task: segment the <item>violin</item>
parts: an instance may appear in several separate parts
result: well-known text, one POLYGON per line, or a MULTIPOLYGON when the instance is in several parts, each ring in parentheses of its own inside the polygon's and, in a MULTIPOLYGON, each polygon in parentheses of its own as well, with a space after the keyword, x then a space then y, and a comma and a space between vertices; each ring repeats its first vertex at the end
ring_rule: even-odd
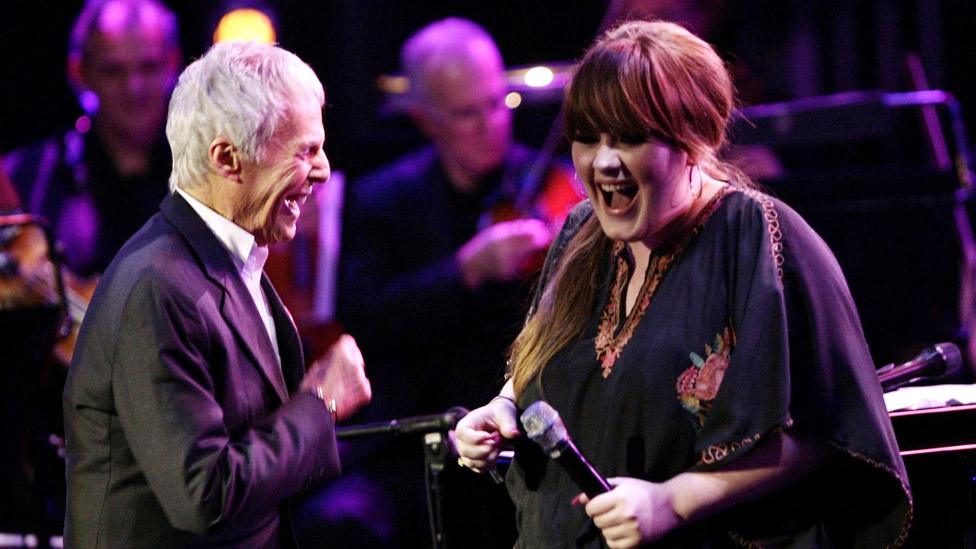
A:
POLYGON ((29 214, 0 215, 0 312, 27 309, 52 308, 61 310, 61 323, 55 327, 58 337, 50 355, 65 368, 69 365, 73 355, 79 328, 97 283, 97 278, 88 279, 77 276, 63 268, 56 259, 55 249, 43 219, 29 214))
POLYGON ((584 196, 576 185, 572 170, 559 164, 550 165, 540 176, 534 174, 535 168, 530 169, 529 174, 518 195, 514 200, 503 200, 489 209, 485 216, 479 223, 479 230, 492 224, 519 219, 533 218, 543 220, 553 232, 558 231, 570 211, 584 196))

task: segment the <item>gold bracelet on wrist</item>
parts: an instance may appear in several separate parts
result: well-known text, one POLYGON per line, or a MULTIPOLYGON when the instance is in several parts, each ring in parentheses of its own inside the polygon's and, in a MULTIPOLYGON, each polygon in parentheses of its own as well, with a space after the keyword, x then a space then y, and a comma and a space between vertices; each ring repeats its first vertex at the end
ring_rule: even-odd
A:
POLYGON ((337 423, 337 403, 335 398, 326 398, 323 390, 320 386, 316 386, 314 394, 323 402, 330 414, 334 425, 337 423))

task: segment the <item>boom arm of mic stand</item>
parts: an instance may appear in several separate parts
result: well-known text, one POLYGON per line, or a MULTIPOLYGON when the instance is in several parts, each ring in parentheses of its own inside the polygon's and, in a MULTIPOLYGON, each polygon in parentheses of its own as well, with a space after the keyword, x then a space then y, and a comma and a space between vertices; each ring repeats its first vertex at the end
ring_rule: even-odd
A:
POLYGON ((419 433, 446 432, 454 428, 455 424, 469 411, 462 407, 453 407, 443 413, 431 415, 408 417, 381 422, 370 423, 336 428, 336 439, 350 439, 386 435, 396 436, 402 434, 419 433))
POLYGON ((346 439, 366 438, 381 435, 396 434, 398 427, 398 420, 393 420, 386 422, 379 422, 341 427, 336 429, 336 438, 341 440, 346 439))

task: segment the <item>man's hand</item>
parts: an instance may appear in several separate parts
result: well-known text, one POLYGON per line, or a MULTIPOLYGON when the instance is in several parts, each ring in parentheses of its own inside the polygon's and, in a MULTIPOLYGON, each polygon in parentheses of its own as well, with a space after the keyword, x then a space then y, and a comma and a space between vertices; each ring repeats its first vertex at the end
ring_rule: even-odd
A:
POLYGON ((482 230, 460 248, 457 254, 457 259, 465 286, 475 288, 488 281, 504 281, 513 280, 525 274, 523 266, 528 264, 533 255, 545 249, 552 241, 552 233, 542 220, 526 219, 499 223, 482 230))
POLYGON ((371 386, 365 374, 363 357, 354 339, 349 334, 344 334, 335 342, 325 354, 313 364, 301 382, 301 390, 313 391, 319 387, 326 399, 334 398, 336 402, 336 416, 339 421, 344 420, 371 400, 371 386))

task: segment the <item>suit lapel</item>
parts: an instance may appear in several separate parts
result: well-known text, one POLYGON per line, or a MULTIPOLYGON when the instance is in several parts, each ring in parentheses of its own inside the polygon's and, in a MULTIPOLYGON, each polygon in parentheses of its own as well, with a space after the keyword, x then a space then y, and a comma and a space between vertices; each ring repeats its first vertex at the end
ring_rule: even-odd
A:
POLYGON ((207 276, 223 290, 221 313, 226 324, 274 390, 282 402, 287 400, 288 394, 282 372, 269 337, 255 305, 229 254, 210 229, 185 200, 178 194, 171 194, 161 204, 161 212, 184 236, 199 258, 201 265, 207 276))
POLYGON ((285 381, 275 351, 256 306, 240 275, 232 273, 225 280, 225 297, 221 311, 225 320, 240 339, 244 347, 251 353, 259 367, 273 387, 283 403, 288 397, 285 381))
POLYGON ((263 274, 261 283, 264 292, 267 297, 277 333, 277 340, 281 359, 282 371, 289 393, 294 393, 298 388, 305 372, 302 345, 292 316, 284 305, 266 274, 263 274))

